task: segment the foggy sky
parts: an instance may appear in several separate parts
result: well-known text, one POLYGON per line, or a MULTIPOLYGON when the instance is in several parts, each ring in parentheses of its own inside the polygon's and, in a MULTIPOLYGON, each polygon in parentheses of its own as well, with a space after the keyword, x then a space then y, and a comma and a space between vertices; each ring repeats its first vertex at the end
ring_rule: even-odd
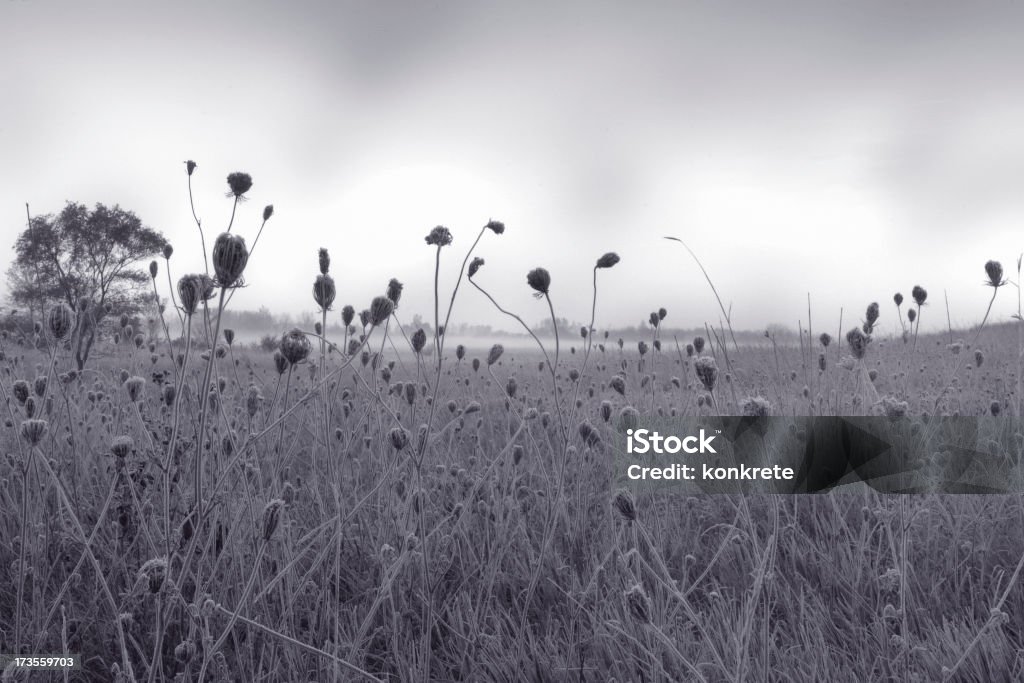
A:
MULTIPOLYGON (((277 208, 245 273, 249 286, 235 295, 233 307, 296 313, 314 308, 311 293, 319 246, 331 250, 341 303, 363 308, 395 276, 407 285, 399 317, 432 311, 433 251, 422 239, 437 223, 451 228, 456 242, 443 253, 442 298, 480 226, 492 217, 507 223, 505 235, 485 235, 477 252, 488 261, 478 277, 501 302, 534 323, 547 313, 524 283, 527 270, 540 265, 552 271, 552 297, 559 314, 582 322, 589 318, 592 263, 605 251, 618 251, 623 262, 599 277, 597 326, 636 324, 663 305, 673 326, 697 326, 720 317, 703 277, 681 247, 660 238, 677 234, 700 255, 740 329, 806 320, 809 291, 817 324, 856 319, 873 299, 883 303, 882 328, 893 329, 891 295, 920 283, 933 294, 923 325, 946 325, 941 293, 948 291, 954 324, 980 321, 991 292, 982 286, 986 259, 999 259, 1011 273, 1024 243, 1024 5, 1007 2, 526 3, 522 2, 83 3, 10 0, 0 5, 0 267, 6 268, 29 201, 34 213, 57 213, 66 201, 120 203, 172 240, 174 275, 202 269, 182 160, 196 159, 196 207, 211 243, 231 215, 224 177, 235 169, 251 173, 255 183, 235 228, 252 241, 264 203, 277 208)), ((474 289, 461 292, 452 321, 508 325, 474 289)), ((992 318, 1005 321, 1015 308, 1016 292, 1003 291, 992 318)))

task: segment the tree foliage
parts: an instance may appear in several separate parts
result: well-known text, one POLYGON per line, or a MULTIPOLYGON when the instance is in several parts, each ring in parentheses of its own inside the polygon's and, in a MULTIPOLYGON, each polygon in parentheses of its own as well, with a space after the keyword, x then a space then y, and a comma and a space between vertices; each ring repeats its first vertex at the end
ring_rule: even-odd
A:
POLYGON ((144 225, 135 214, 118 206, 108 207, 99 203, 91 210, 83 204, 69 202, 59 214, 33 217, 14 245, 15 258, 8 273, 11 303, 37 311, 58 301, 64 301, 79 314, 72 343, 79 366, 83 366, 95 337, 97 325, 108 312, 135 313, 149 300, 148 284, 151 276, 140 264, 160 252, 167 242, 161 233, 144 225))

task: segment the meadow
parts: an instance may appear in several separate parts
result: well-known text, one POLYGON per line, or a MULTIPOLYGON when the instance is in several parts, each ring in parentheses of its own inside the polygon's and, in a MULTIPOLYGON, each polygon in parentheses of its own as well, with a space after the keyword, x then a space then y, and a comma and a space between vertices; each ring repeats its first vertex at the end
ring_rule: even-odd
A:
MULTIPOLYGON (((1019 681, 1024 607, 1019 582, 1024 559, 1024 507, 1019 496, 837 494, 797 496, 635 494, 617 487, 609 450, 617 432, 641 415, 994 415, 1013 427, 1020 412, 1020 322, 941 333, 919 333, 913 323, 928 298, 924 289, 884 308, 907 331, 896 336, 875 330, 880 307, 802 331, 799 345, 738 345, 732 339, 728 316, 698 339, 660 334, 667 311, 652 312, 650 341, 620 345, 592 322, 572 338, 534 338, 534 349, 471 349, 396 323, 403 287, 396 280, 361 313, 336 305, 329 254, 322 250, 312 292, 323 319, 314 329, 282 331, 275 353, 244 347, 218 318, 241 280, 252 245, 227 231, 213 242, 209 273, 181 275, 145 334, 128 317, 95 320, 63 303, 50 307, 36 329, 3 337, 0 383, 4 405, 0 470, 0 653, 79 653, 81 670, 24 673, 8 665, 2 680, 101 681, 1019 681), (106 326, 90 363, 79 371, 69 353, 76 335, 89 324, 106 326), (341 339, 321 336, 338 311, 346 327, 341 339)), ((462 266, 455 292, 435 292, 434 329, 444 329, 455 298, 474 288, 531 335, 529 327, 484 287, 474 249, 482 239, 500 239, 506 226, 491 220, 462 258, 450 257, 452 233, 440 227, 426 235, 437 268, 462 266)), ((550 275, 542 267, 529 272, 527 283, 555 317, 550 275)), ((610 252, 594 262, 593 311, 598 310, 601 273, 619 262, 610 252)), ((994 294, 1010 287, 992 261, 984 267, 994 294)), ((172 276, 169 255, 151 268, 154 287, 172 276)))

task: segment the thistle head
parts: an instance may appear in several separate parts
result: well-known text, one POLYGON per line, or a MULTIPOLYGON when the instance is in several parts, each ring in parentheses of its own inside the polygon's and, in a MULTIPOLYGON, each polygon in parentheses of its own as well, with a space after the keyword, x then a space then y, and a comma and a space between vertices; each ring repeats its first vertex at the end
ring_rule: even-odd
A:
POLYGON ((607 252, 598 259, 594 268, 603 269, 611 268, 620 262, 620 257, 614 252, 607 252))
POLYGON ((250 190, 253 184, 251 176, 247 173, 241 172, 233 172, 227 176, 227 182, 229 186, 229 192, 227 196, 235 196, 238 200, 242 198, 244 194, 250 190))
POLYGON ((1003 278, 1003 268, 1000 262, 992 260, 989 260, 985 265, 985 270, 988 277, 988 281, 986 285, 996 288, 1000 287, 1006 282, 1003 278))
POLYGON ((539 298, 548 295, 551 281, 550 273, 545 269, 539 267, 530 271, 527 275, 527 283, 535 291, 535 295, 539 298))
POLYGON ((427 245, 435 245, 439 248, 452 244, 453 239, 452 235, 448 228, 441 226, 437 226, 426 236, 425 240, 427 245))
POLYGON ((922 287, 918 285, 915 285, 912 290, 912 296, 917 306, 922 306, 924 305, 928 295, 926 290, 922 287))

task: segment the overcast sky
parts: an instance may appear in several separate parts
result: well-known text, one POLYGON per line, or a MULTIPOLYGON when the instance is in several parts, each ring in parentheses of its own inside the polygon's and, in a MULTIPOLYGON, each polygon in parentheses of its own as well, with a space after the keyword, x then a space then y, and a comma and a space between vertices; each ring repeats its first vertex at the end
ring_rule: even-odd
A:
MULTIPOLYGON (((982 264, 993 257, 1013 271, 1024 237, 1024 3, 1004 2, 484 2, 98 3, 4 0, 0 14, 0 266, 6 268, 28 201, 34 213, 58 212, 65 201, 119 203, 168 236, 175 246, 174 273, 201 269, 198 235, 189 210, 183 159, 196 159, 195 198, 211 242, 231 214, 224 178, 231 170, 249 171, 255 183, 236 225, 251 241, 264 203, 276 207, 232 306, 293 312, 311 310, 317 247, 331 250, 340 303, 364 307, 394 276, 406 283, 402 317, 432 310, 433 252, 422 239, 437 223, 450 227, 456 242, 443 256, 442 288, 449 288, 465 250, 489 217, 506 222, 505 236, 486 235, 477 252, 488 261, 478 277, 502 302, 534 322, 546 313, 524 284, 527 270, 542 265, 552 271, 552 297, 560 314, 580 321, 589 318, 591 267, 604 251, 617 250, 623 262, 600 276, 597 325, 636 324, 663 305, 673 325, 696 326, 719 318, 713 296, 684 250, 660 236, 678 234, 701 256, 740 328, 804 320, 810 291, 816 323, 859 315, 872 299, 883 302, 883 323, 893 325, 891 294, 922 284, 938 305, 923 320, 943 324, 942 291, 948 290, 954 322, 977 322, 988 300, 982 264)), ((478 293, 467 288, 456 306, 455 321, 502 323, 478 293)), ((1015 307, 1016 294, 1006 289, 995 306, 996 319, 1005 320, 1015 307)))

